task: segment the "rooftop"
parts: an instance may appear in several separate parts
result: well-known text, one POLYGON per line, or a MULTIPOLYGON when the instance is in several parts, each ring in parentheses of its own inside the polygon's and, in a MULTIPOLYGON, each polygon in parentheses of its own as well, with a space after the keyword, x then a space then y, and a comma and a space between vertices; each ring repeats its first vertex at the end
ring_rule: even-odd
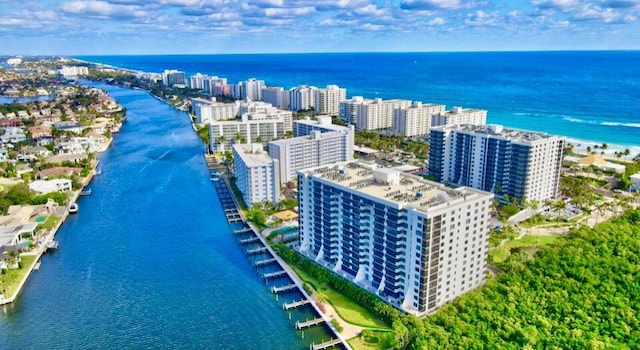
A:
POLYGON ((434 127, 433 129, 447 130, 448 129, 458 131, 504 137, 512 141, 519 141, 530 142, 552 138, 560 138, 559 136, 551 135, 545 133, 539 132, 515 129, 509 129, 505 128, 501 125, 494 124, 480 125, 464 124, 462 125, 453 125, 434 127))
POLYGON ((268 165, 272 164, 273 160, 269 156, 263 149, 262 144, 234 144, 233 147, 234 151, 239 155, 243 163, 248 167, 259 167, 268 165))
POLYGON ((300 172, 312 175, 346 188, 352 189, 402 207, 411 207, 424 212, 454 204, 459 204, 470 199, 485 196, 490 199, 493 195, 489 193, 465 187, 461 187, 454 189, 433 181, 429 181, 417 176, 404 173, 395 169, 383 168, 378 168, 374 165, 357 162, 350 162, 304 170, 300 172))
POLYGON ((304 119, 300 120, 294 120, 293 123, 295 124, 299 124, 313 126, 321 127, 325 129, 336 131, 344 131, 350 129, 346 126, 344 126, 333 124, 330 116, 317 116, 315 120, 311 119, 309 116, 304 119))

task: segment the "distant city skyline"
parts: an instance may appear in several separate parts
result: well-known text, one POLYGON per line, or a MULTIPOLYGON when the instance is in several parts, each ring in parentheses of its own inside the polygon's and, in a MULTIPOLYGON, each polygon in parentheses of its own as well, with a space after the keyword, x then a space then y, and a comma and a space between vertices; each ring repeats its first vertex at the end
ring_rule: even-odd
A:
POLYGON ((398 0, 388 1, 366 0, 263 0, 244 2, 217 0, 53 0, 31 1, 0 0, 0 55, 56 55, 244 53, 446 51, 577 50, 640 49, 640 0, 523 0, 501 1, 471 0, 398 0))

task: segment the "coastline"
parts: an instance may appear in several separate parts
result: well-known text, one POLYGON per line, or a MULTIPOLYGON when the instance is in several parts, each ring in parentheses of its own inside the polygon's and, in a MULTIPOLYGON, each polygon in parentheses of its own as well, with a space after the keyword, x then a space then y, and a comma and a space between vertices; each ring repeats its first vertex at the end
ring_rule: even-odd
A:
MULTIPOLYGON (((22 254, 27 255, 35 255, 35 258, 30 266, 22 268, 28 268, 12 295, 8 297, 4 296, 0 301, 0 306, 13 303, 18 297, 23 289, 36 266, 40 261, 42 257, 48 250, 48 244, 54 241, 55 236, 70 214, 67 208, 57 223, 44 237, 41 244, 34 249, 35 253, 31 251, 22 254)), ((96 175, 96 170, 100 164, 100 160, 96 160, 90 172, 83 180, 82 187, 74 191, 70 192, 69 200, 69 204, 76 203, 85 187, 88 186, 96 175)), ((106 151, 110 147, 113 137, 107 142, 104 148, 99 151, 98 154, 106 151)))
MULTIPOLYGON (((615 143, 602 140, 592 139, 594 140, 579 138, 581 137, 567 136, 564 134, 556 132, 550 132, 530 127, 510 126, 505 125, 505 127, 536 132, 539 132, 557 136, 564 137, 567 144, 572 143, 575 150, 579 150, 583 153, 588 153, 585 148, 602 145, 604 143, 608 144, 608 148, 605 152, 605 157, 616 161, 615 154, 616 151, 624 151, 625 149, 629 149, 631 154, 627 157, 623 157, 622 160, 630 160, 635 156, 640 154, 640 143, 615 143), (574 146, 580 145, 580 147, 576 147, 574 146)), ((130 72, 136 74, 150 74, 147 72, 141 71, 123 67, 105 64, 99 62, 82 60, 77 58, 69 58, 79 62, 83 62, 105 67, 126 72, 130 72)), ((496 121, 488 120, 488 124, 497 123, 496 121)), ((169 102, 159 97, 152 94, 154 96, 170 104, 169 102)), ((486 108, 482 106, 474 106, 477 108, 486 108)), ((175 109, 182 110, 172 105, 175 109)), ((515 112, 513 113, 517 114, 520 112, 515 112)), ((602 149, 598 150, 598 154, 602 149)), ((488 119, 491 119, 490 114, 488 119)))

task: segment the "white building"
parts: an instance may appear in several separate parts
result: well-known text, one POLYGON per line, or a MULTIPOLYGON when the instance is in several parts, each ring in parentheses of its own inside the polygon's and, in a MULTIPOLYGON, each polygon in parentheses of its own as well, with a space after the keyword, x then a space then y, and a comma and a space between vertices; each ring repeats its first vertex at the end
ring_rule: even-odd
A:
POLYGON ((461 124, 482 125, 486 125, 487 115, 487 110, 469 109, 464 109, 461 107, 453 107, 452 110, 437 114, 433 116, 431 126, 437 126, 461 124))
POLYGON ((266 142, 277 139, 284 138, 287 131, 292 131, 292 112, 275 109, 269 113, 244 113, 239 120, 226 120, 212 121, 210 124, 210 143, 212 152, 222 152, 230 150, 231 145, 240 141, 237 136, 245 142, 251 143, 258 142, 266 142))
POLYGON ((411 313, 424 315, 432 312, 442 305, 483 284, 487 257, 489 221, 493 194, 463 187, 455 189, 392 169, 378 168, 353 162, 298 171, 300 243, 299 251, 334 272, 376 294, 389 303, 411 313))
POLYGON ((394 112, 393 127, 394 132, 408 137, 417 136, 428 135, 430 130, 433 115, 444 113, 445 109, 445 105, 429 104, 422 104, 422 102, 414 102, 411 106, 404 108, 396 109, 394 112))
POLYGON ((186 86, 185 72, 176 70, 165 70, 162 74, 162 81, 164 85, 168 87, 179 86, 186 86))
POLYGON ((324 88, 322 88, 315 90, 314 105, 315 112, 324 115, 338 116, 340 111, 340 102, 346 100, 347 92, 345 88, 341 88, 336 85, 328 85, 324 88))
POLYGON ((13 57, 15 58, 10 58, 6 61, 8 65, 16 66, 21 64, 23 60, 21 57, 13 57))
POLYGON ((412 105, 410 100, 400 100, 396 99, 390 100, 382 100, 381 98, 371 99, 365 99, 360 96, 354 96, 352 99, 340 102, 340 118, 345 122, 356 125, 356 130, 374 130, 390 128, 393 126, 394 110, 399 109, 406 108, 412 105))
POLYGON ((3 143, 15 143, 22 142, 27 140, 26 134, 25 134, 23 129, 18 127, 7 127, 2 129, 6 130, 5 131, 4 134, 0 135, 0 141, 3 143))
POLYGON ((262 89, 262 101, 270 104, 278 108, 283 109, 289 109, 289 92, 282 87, 266 87, 262 89))
POLYGON ((214 121, 235 119, 240 108, 240 100, 233 103, 227 103, 217 102, 214 97, 210 100, 207 100, 199 98, 193 98, 191 101, 192 110, 196 117, 196 122, 202 125, 210 123, 214 121))
POLYGON ((78 66, 63 66, 59 71, 59 73, 65 77, 75 77, 79 76, 88 75, 89 74, 88 67, 78 66))
POLYGON ((289 110, 296 111, 309 110, 315 106, 315 93, 317 89, 315 86, 300 85, 289 90, 289 110))
POLYGON ((280 200, 280 191, 279 168, 278 161, 272 159, 263 151, 262 144, 238 144, 233 146, 234 166, 234 174, 236 181, 236 185, 242 194, 244 202, 248 206, 265 201, 276 203, 280 200))
POLYGON ((258 101, 262 100, 262 90, 265 86, 264 80, 259 80, 252 78, 245 81, 242 81, 236 84, 232 85, 232 96, 237 99, 241 99, 245 101, 258 101))
POLYGON ((296 179, 296 172, 299 170, 340 162, 353 160, 353 130, 346 129, 341 131, 322 132, 318 130, 311 131, 310 136, 303 136, 287 139, 273 141, 268 144, 268 148, 270 157, 278 160, 280 168, 280 179, 283 184, 296 179))
POLYGON ((34 181, 29 184, 29 188, 35 192, 42 194, 50 193, 55 192, 66 192, 72 190, 72 181, 69 179, 53 179, 51 180, 38 180, 34 181))
POLYGON ((559 183, 564 143, 564 138, 541 133, 504 128, 500 125, 475 126, 471 125, 451 125, 447 126, 432 127, 430 134, 429 161, 428 173, 438 181, 472 187, 501 195, 506 194, 512 198, 542 201, 559 196, 559 183))

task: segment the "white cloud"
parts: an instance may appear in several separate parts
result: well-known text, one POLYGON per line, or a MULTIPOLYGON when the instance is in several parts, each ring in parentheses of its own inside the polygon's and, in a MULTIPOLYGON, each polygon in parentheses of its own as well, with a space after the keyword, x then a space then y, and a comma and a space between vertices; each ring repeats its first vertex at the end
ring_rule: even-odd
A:
POLYGON ((77 1, 72 1, 66 2, 61 5, 61 9, 66 13, 84 15, 93 17, 112 18, 123 18, 142 17, 149 14, 138 6, 130 5, 122 5, 114 4, 104 1, 96 1, 92 0, 86 1, 79 0, 77 1))
POLYGON ((479 10, 474 13, 468 14, 465 20, 465 24, 469 26, 480 26, 484 27, 489 26, 495 26, 499 24, 498 17, 499 19, 498 13, 489 13, 479 10))
POLYGON ((427 22, 428 25, 435 26, 440 26, 445 24, 446 22, 447 21, 443 18, 439 17, 432 19, 427 22))
POLYGON ((268 8, 264 9, 264 15, 271 17, 295 17, 308 15, 315 12, 315 7, 301 7, 299 8, 268 8))

